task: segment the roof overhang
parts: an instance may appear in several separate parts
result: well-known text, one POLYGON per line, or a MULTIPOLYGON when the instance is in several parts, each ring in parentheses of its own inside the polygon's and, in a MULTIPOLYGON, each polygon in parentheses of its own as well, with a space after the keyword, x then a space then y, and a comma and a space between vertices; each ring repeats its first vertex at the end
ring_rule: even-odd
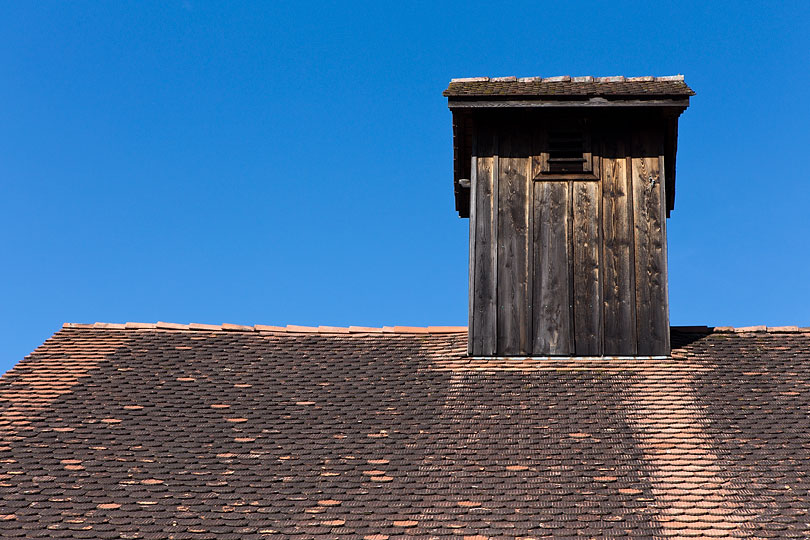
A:
POLYGON ((532 109, 549 111, 586 110, 590 113, 595 113, 600 110, 616 112, 627 111, 656 110, 666 121, 664 150, 667 205, 666 210, 667 218, 674 208, 678 125, 678 117, 689 105, 689 97, 679 96, 671 98, 643 99, 619 99, 591 98, 584 100, 560 99, 496 99, 450 98, 447 104, 453 115, 454 194, 456 210, 462 218, 469 217, 470 193, 469 181, 471 177, 472 141, 473 118, 488 111, 513 109, 523 111, 532 109))
POLYGON ((640 77, 573 77, 565 76, 544 78, 538 77, 517 78, 513 77, 477 77, 452 80, 443 95, 448 98, 448 106, 453 115, 454 175, 455 206, 461 217, 469 217, 469 184, 472 153, 473 118, 488 111, 512 109, 522 111, 531 109, 548 111, 585 110, 590 114, 606 111, 655 111, 666 121, 665 148, 665 169, 667 200, 667 217, 674 206, 675 182, 675 158, 677 147, 677 118, 689 105, 689 99, 695 92, 685 83, 682 75, 661 77, 644 76, 640 77))
POLYGON ((487 99, 465 98, 448 98, 448 105, 449 109, 506 108, 549 108, 584 107, 611 108, 620 107, 624 108, 631 107, 663 107, 684 110, 689 106, 689 98, 679 97, 673 98, 643 99, 609 99, 601 97, 590 98, 586 100, 529 98, 517 99, 487 99))

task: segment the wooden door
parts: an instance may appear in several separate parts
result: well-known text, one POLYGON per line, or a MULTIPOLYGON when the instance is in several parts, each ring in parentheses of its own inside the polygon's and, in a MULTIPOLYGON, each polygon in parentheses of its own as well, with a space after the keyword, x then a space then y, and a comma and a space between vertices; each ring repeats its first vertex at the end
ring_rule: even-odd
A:
POLYGON ((601 202, 600 183, 592 180, 534 181, 533 214, 533 296, 532 355, 572 355, 585 356, 602 354, 601 260, 600 215, 601 202))

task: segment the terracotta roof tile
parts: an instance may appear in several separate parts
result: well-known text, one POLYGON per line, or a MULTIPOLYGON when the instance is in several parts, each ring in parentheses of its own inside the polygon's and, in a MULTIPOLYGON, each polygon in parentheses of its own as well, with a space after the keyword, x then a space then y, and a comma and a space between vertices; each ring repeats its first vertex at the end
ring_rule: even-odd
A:
POLYGON ((303 326, 295 325, 287 325, 286 331, 291 332, 313 333, 317 333, 319 331, 318 327, 303 326))
POLYGON ((206 324, 194 323, 190 323, 188 326, 190 330, 219 330, 222 328, 218 325, 206 324))
POLYGON ((256 331, 279 332, 287 332, 285 327, 265 325, 258 324, 253 326, 256 331))
POLYGON ((660 537, 805 538, 810 520, 810 331, 794 327, 749 327, 740 332, 707 327, 677 327, 672 329, 673 358, 467 358, 465 328, 365 328, 160 325, 67 325, 0 379, 0 537, 309 538, 396 538, 406 535, 425 538, 660 537))
POLYGON ((431 333, 447 333, 466 332, 468 327, 453 326, 428 326, 427 331, 431 333))
POLYGON ((177 330, 185 330, 189 329, 188 325, 182 324, 173 323, 158 321, 156 324, 156 328, 160 329, 177 330))
MULTIPOLYGON (((132 322, 128 322, 124 325, 126 329, 153 329, 157 326, 153 323, 144 323, 132 322)), ((72 325, 68 324, 65 326, 70 327, 74 325, 72 325)))
POLYGON ((767 330, 767 327, 763 325, 759 326, 754 326, 742 327, 734 328, 734 331, 742 333, 743 332, 762 332, 767 330))
POLYGON ((416 327, 400 326, 396 326, 391 330, 396 333, 429 333, 429 329, 424 327, 416 327))
POLYGON ((232 324, 225 323, 221 325, 221 329, 227 331, 234 331, 253 332, 255 327, 251 326, 232 324))
POLYGON ((365 327, 357 326, 350 326, 349 328, 350 332, 361 333, 365 333, 369 332, 374 333, 378 333, 382 332, 382 328, 365 327))
POLYGON ((318 331, 322 333, 350 333, 350 330, 348 328, 329 326, 319 326, 318 331))

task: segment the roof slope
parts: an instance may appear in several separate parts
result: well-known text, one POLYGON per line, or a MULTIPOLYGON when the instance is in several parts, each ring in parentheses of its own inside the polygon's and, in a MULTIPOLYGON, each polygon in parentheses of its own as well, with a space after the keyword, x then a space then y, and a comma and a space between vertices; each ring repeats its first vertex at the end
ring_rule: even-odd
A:
POLYGON ((500 538, 564 536, 613 537, 804 537, 810 525, 810 332, 673 332, 673 360, 466 360, 466 332, 392 333, 310 333, 173 329, 64 328, 0 379, 0 536, 82 538, 395 538, 408 534, 418 537, 500 538))

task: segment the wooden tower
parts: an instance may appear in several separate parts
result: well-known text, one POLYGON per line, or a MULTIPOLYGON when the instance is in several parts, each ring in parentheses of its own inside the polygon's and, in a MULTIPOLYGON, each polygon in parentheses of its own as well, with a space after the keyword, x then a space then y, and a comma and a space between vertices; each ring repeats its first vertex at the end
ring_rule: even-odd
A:
POLYGON ((694 94, 681 77, 625 77, 484 78, 454 79, 445 92, 453 118, 456 207, 462 217, 470 217, 469 355, 477 356, 664 356, 670 354, 667 272, 666 219, 674 206, 677 121, 694 94))

